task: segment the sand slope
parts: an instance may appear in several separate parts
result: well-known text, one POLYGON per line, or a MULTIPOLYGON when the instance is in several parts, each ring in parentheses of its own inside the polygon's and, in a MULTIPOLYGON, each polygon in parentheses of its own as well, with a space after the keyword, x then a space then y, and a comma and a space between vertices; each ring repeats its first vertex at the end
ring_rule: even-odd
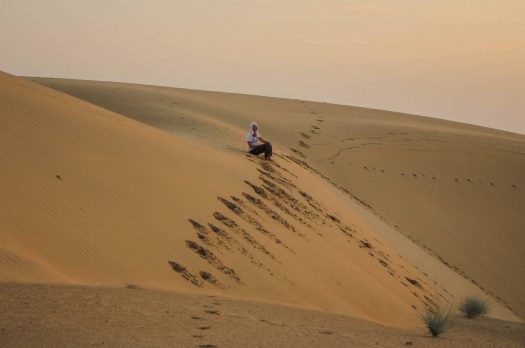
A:
POLYGON ((503 301, 521 316, 525 316, 525 303, 522 295, 525 291, 525 215, 523 211, 525 204, 525 136, 470 125, 390 112, 329 104, 232 94, 103 82, 39 79, 43 83, 138 120, 169 131, 182 137, 196 139, 213 144, 217 148, 239 148, 247 124, 253 119, 260 121, 262 133, 324 175, 361 202, 390 225, 429 250, 452 269, 503 301))
MULTIPOLYGON (((420 272, 384 241, 371 220, 362 216, 362 207, 295 158, 283 152, 270 163, 249 157, 242 151, 224 146, 211 146, 197 137, 177 135, 135 121, 35 83, 1 73, 0 88, 2 115, 0 121, 0 236, 2 243, 0 262, 0 281, 76 284, 111 286, 135 285, 146 288, 173 289, 197 293, 212 293, 244 298, 253 298, 340 313, 388 325, 410 327, 419 326, 417 317, 424 307, 435 301, 454 302, 453 294, 437 290, 447 288, 420 272)), ((513 317, 501 308, 495 312, 506 318, 513 317)), ((232 127, 223 129, 225 134, 239 132, 232 127)))

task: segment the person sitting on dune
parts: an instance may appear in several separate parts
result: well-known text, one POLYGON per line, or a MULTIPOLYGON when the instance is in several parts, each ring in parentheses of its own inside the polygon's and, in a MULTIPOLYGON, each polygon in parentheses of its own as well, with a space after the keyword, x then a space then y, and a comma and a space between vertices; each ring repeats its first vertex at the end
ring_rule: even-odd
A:
POLYGON ((250 125, 250 129, 246 136, 246 140, 249 147, 248 151, 252 154, 257 156, 264 152, 265 156, 265 159, 269 159, 272 155, 272 146, 270 142, 263 139, 260 135, 258 131, 258 124, 254 121, 250 125), (262 144, 258 144, 259 140, 262 144))

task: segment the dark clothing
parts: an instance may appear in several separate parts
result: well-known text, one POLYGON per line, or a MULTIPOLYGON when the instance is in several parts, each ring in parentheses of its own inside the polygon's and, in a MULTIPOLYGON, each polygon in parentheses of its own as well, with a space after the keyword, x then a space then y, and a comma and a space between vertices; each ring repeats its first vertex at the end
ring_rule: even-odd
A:
POLYGON ((248 152, 254 155, 258 155, 264 152, 265 156, 265 158, 268 158, 272 156, 272 145, 269 142, 258 145, 257 145, 248 152))

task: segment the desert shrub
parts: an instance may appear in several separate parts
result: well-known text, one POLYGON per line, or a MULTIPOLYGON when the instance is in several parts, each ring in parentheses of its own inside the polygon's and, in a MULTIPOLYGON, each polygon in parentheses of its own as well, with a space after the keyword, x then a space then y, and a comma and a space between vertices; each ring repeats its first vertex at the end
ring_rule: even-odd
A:
POLYGON ((426 309, 425 313, 423 314, 422 319, 426 327, 432 335, 432 336, 436 337, 440 335, 449 329, 452 325, 451 308, 446 308, 441 305, 437 305, 426 309))
POLYGON ((475 318, 479 316, 487 314, 488 310, 488 305, 487 301, 474 297, 465 297, 460 304, 459 309, 466 317, 471 318, 475 318))

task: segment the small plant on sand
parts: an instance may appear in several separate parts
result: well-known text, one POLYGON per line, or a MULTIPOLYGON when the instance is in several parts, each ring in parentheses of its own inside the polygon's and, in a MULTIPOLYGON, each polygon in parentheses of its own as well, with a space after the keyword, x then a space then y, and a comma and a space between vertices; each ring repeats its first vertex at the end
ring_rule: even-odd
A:
POLYGON ((439 336, 450 328, 452 325, 451 308, 446 308, 442 305, 437 304, 429 308, 427 308, 425 313, 423 314, 422 319, 425 325, 431 334, 435 337, 439 336))
POLYGON ((488 310, 488 304, 486 300, 483 300, 476 297, 467 297, 463 299, 459 306, 459 310, 468 318, 475 318, 479 316, 487 314, 488 310))

